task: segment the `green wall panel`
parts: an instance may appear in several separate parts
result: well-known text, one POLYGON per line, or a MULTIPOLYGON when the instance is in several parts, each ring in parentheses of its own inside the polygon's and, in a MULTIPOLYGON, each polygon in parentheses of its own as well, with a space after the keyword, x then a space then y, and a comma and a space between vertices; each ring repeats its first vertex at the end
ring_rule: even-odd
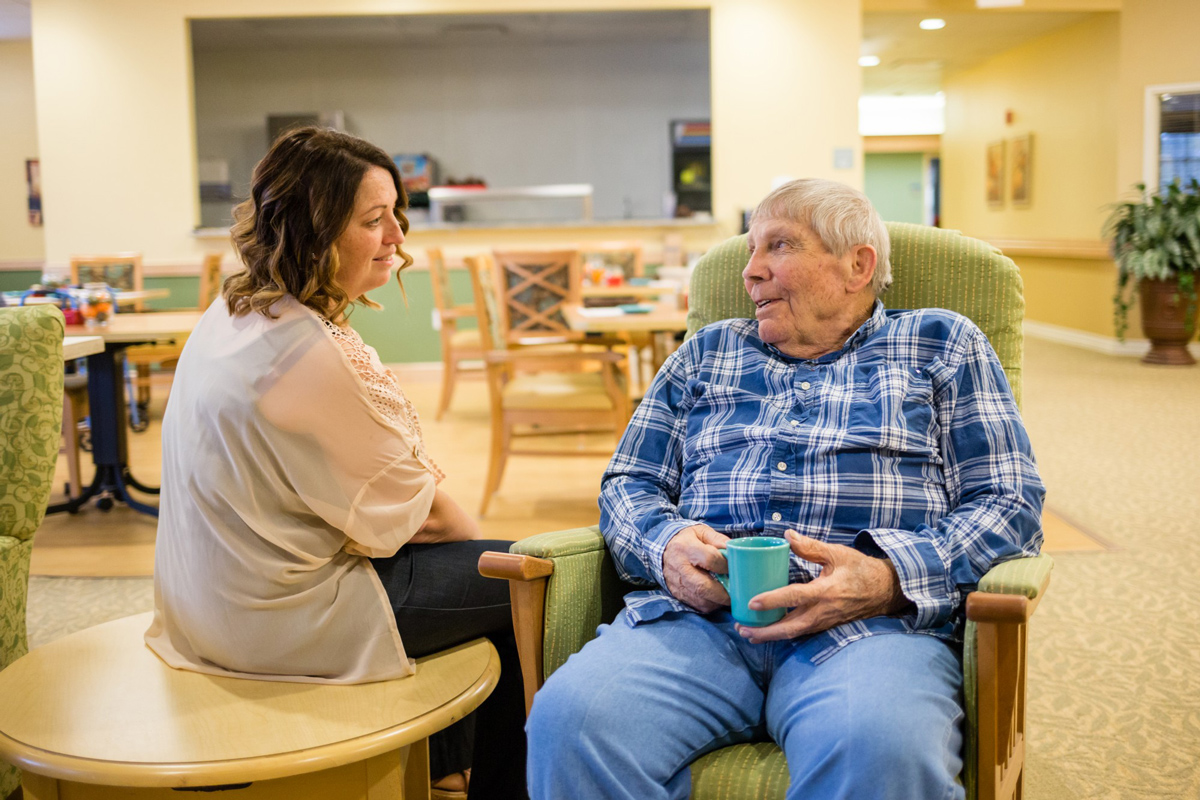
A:
POLYGON ((924 202, 923 197, 924 175, 924 155, 920 153, 877 153, 864 155, 864 191, 884 220, 920 224, 924 224, 924 202))
MULTIPOLYGON (((395 280, 371 294, 371 298, 385 307, 380 311, 357 306, 351 316, 351 324, 378 353, 384 363, 425 362, 441 361, 440 338, 431 321, 433 304, 429 273, 425 271, 411 271, 404 274, 407 305, 395 280)), ((162 310, 167 309, 195 308, 198 302, 199 282, 196 276, 145 277, 144 284, 147 289, 167 288, 171 293, 169 297, 146 302, 149 308, 162 310)), ((40 272, 33 271, 0 272, 0 291, 24 290, 40 279, 40 272)), ((457 304, 468 304, 473 301, 469 275, 465 270, 452 270, 451 287, 457 304)), ((475 327, 473 321, 463 320, 461 328, 475 327)))

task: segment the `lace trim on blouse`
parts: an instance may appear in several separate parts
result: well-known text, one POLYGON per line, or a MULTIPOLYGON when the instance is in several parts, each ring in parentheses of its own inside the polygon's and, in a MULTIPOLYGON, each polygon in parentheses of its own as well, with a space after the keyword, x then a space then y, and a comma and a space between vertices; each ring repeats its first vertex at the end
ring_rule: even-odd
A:
POLYGON ((371 349, 352 328, 339 326, 321 315, 320 318, 342 349, 367 389, 369 400, 379 413, 394 424, 410 431, 416 441, 415 454, 419 460, 434 476, 439 484, 446 475, 429 456, 425 449, 418 415, 413 405, 404 394, 394 373, 378 361, 371 349))

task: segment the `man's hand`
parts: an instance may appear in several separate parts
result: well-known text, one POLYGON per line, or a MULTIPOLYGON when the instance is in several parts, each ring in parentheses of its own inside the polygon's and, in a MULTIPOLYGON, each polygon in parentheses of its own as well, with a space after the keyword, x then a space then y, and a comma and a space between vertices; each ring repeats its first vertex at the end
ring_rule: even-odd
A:
POLYGON ((821 574, 810 583, 794 584, 757 595, 748 603, 751 609, 793 608, 783 619, 768 626, 758 627, 738 626, 739 632, 753 643, 793 638, 823 631, 844 623, 876 616, 895 614, 910 604, 902 592, 896 571, 889 560, 874 558, 849 547, 825 543, 788 530, 787 535, 792 551, 801 558, 821 565, 821 574))
POLYGON ((663 558, 663 571, 666 582, 666 589, 677 599, 704 613, 709 613, 721 607, 730 605, 729 595, 724 588, 710 573, 727 573, 727 564, 722 551, 729 539, 706 525, 698 524, 684 529, 669 540, 663 558))

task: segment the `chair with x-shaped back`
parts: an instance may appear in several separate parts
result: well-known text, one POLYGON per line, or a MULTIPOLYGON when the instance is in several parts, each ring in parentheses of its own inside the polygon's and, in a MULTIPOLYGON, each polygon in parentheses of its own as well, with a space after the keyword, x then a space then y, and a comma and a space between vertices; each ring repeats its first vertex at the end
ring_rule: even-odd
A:
POLYGON ((583 338, 569 328, 562 314, 563 305, 580 302, 581 285, 579 252, 573 249, 539 251, 494 251, 497 281, 499 321, 507 336, 507 342, 512 344, 542 340, 569 341, 583 338))
MULTIPOLYGON (((523 336, 509 327, 514 317, 528 322, 544 315, 529 296, 520 301, 520 314, 506 314, 501 298, 533 290, 538 284, 530 278, 526 285, 500 282, 511 274, 485 255, 465 258, 472 275, 478 320, 487 372, 491 418, 491 446, 489 467, 480 512, 482 517, 499 486, 509 454, 566 456, 575 455, 611 456, 612 446, 604 450, 553 448, 517 448, 514 439, 582 432, 611 431, 619 440, 631 412, 623 369, 624 355, 611 349, 619 340, 597 340, 591 349, 563 343, 563 338, 535 337, 532 344, 528 334, 540 329, 530 324, 522 328, 523 336)), ((548 296, 550 305, 558 302, 548 296)))

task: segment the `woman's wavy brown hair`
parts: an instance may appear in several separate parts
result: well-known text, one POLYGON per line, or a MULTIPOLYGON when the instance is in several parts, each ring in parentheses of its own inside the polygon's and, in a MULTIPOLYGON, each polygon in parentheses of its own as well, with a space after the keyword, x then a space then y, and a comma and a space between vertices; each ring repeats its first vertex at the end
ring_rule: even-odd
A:
MULTIPOLYGON (((329 129, 303 126, 280 136, 254 170, 250 198, 235 208, 231 239, 246 269, 227 278, 221 289, 231 315, 240 316, 254 311, 275 318, 270 306, 286 294, 332 320, 339 321, 352 301, 375 309, 380 307, 365 296, 351 299, 337 281, 338 263, 334 244, 350 222, 360 184, 371 165, 380 167, 390 172, 399 196, 394 210, 404 233, 410 228, 403 210, 409 205, 397 168, 387 153, 365 140, 329 129)), ((401 271, 412 264, 412 258, 397 247, 401 271)))

